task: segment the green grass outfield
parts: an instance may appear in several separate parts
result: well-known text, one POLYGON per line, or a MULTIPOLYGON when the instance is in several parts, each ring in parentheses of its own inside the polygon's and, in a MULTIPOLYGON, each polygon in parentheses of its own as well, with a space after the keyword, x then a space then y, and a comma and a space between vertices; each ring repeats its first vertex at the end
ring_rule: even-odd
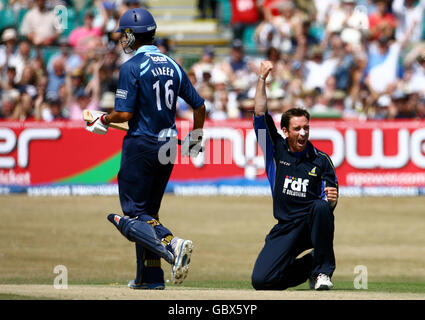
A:
MULTIPOLYGON (((127 281, 135 276, 135 248, 105 219, 109 212, 120 213, 118 197, 52 197, 2 196, 0 211, 0 299, 69 299, 75 297, 85 300, 84 291, 101 290, 100 298, 118 299, 140 293, 126 288, 127 281), (70 290, 59 293, 51 289, 56 275, 52 270, 59 265, 66 265, 70 290)), ((410 299, 408 293, 425 299, 425 214, 424 209, 425 197, 410 198, 341 198, 335 213, 335 238, 334 243, 337 266, 333 278, 335 288, 332 292, 343 295, 335 298, 353 297, 357 292, 360 298, 367 297, 363 292, 368 292, 374 300, 377 293, 383 293, 383 299, 410 299), (366 266, 368 275, 368 290, 358 290, 354 288, 354 268, 359 265, 366 266)), ((153 298, 183 290, 198 294, 193 299, 201 299, 203 294, 211 300, 215 291, 218 299, 223 291, 230 298, 240 293, 241 299, 274 298, 264 293, 259 295, 250 286, 250 277, 255 260, 264 242, 264 238, 275 222, 272 216, 272 205, 270 197, 180 197, 165 195, 160 213, 160 220, 177 235, 193 240, 195 245, 189 276, 182 286, 167 285, 167 289, 161 293, 153 293, 146 297, 153 298)), ((315 298, 307 287, 307 283, 288 290, 288 298, 315 298)), ((170 279, 170 267, 164 262, 165 279, 170 279)))
MULTIPOLYGON (((382 292, 415 293, 425 293, 425 283, 405 282, 368 282, 368 291, 378 292, 382 292)), ((186 287, 211 288, 218 289, 252 289, 251 283, 248 281, 230 281, 226 282, 220 281, 187 281, 181 286, 186 287)), ((348 281, 334 280, 334 290, 344 290, 353 291, 364 290, 362 289, 355 289, 353 283, 348 281)), ((294 290, 310 290, 307 283, 288 289, 289 291, 294 290)))

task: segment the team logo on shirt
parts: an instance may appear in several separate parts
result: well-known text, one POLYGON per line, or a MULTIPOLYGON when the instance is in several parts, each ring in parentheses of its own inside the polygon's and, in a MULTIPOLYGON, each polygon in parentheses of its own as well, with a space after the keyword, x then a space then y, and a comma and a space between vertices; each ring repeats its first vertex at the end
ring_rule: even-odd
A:
POLYGON ((314 176, 316 177, 317 175, 316 171, 316 167, 315 167, 309 172, 308 173, 309 175, 314 176))
POLYGON ((285 165, 285 166, 289 166, 292 165, 288 162, 281 160, 280 159, 279 163, 285 165))
POLYGON ((153 62, 167 62, 167 59, 165 57, 157 56, 152 56, 149 58, 151 58, 153 62))
POLYGON ((287 195, 299 197, 306 197, 307 187, 309 183, 309 179, 304 179, 291 176, 287 175, 284 180, 283 193, 287 195))
POLYGON ((152 55, 148 53, 147 53, 144 55, 148 57, 155 63, 165 63, 167 62, 167 58, 163 56, 157 55, 152 55))

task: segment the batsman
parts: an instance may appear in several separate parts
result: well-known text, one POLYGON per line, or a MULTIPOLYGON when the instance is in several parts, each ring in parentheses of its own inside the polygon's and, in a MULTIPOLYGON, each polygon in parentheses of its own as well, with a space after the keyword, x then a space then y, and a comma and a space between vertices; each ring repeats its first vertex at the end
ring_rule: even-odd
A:
POLYGON ((121 66, 116 94, 114 111, 109 114, 102 114, 92 110, 93 121, 86 123, 86 130, 99 134, 106 134, 110 123, 123 123, 128 121, 129 129, 123 140, 120 169, 118 175, 119 199, 124 216, 113 214, 108 215, 108 219, 128 240, 135 242, 137 267, 136 278, 127 285, 133 289, 164 289, 164 273, 161 267, 161 257, 172 265, 172 282, 179 285, 186 278, 193 247, 192 241, 183 239, 173 235, 171 231, 159 222, 159 211, 164 192, 171 174, 177 150, 177 132, 175 122, 177 96, 183 99, 193 108, 193 127, 182 143, 181 152, 183 156, 197 156, 201 149, 202 133, 205 117, 204 101, 195 90, 182 67, 171 58, 160 51, 153 43, 157 25, 151 13, 143 8, 129 9, 120 17, 119 28, 115 31, 121 33, 120 42, 125 53, 134 52, 134 56, 121 66), (165 144, 175 146, 167 149, 167 161, 161 158, 165 144))

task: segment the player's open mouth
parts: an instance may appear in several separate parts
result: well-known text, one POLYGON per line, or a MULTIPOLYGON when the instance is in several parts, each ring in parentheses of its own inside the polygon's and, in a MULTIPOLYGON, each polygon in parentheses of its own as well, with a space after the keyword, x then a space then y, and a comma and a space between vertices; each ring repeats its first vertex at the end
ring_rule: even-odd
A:
POLYGON ((298 139, 297 142, 298 145, 303 146, 304 146, 304 145, 306 142, 306 140, 304 139, 298 139))

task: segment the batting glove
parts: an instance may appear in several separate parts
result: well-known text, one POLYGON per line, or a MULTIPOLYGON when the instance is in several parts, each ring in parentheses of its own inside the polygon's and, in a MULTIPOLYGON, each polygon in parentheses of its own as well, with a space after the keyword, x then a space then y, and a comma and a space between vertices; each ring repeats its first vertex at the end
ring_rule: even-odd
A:
POLYGON ((86 130, 97 134, 101 134, 103 135, 107 133, 109 126, 105 121, 104 118, 107 115, 100 113, 95 112, 91 111, 94 120, 91 122, 86 122, 86 130))
POLYGON ((197 129, 199 130, 191 131, 190 131, 188 135, 185 138, 181 146, 181 155, 184 156, 197 157, 199 153, 203 151, 202 148, 202 130, 197 129))

